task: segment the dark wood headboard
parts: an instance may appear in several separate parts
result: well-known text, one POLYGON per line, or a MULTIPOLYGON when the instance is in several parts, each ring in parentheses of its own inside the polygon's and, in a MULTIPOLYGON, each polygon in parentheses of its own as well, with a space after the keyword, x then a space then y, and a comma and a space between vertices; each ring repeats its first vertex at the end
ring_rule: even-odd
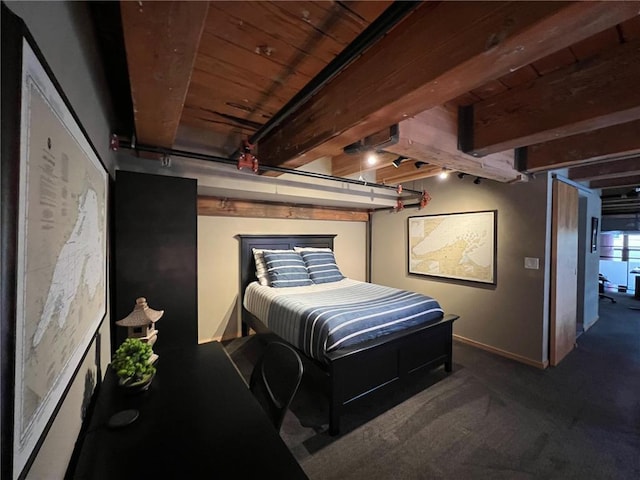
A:
POLYGON ((249 314, 243 307, 243 300, 245 289, 251 282, 256 280, 255 271, 255 263, 252 250, 253 248, 266 249, 292 249, 297 246, 301 247, 334 248, 334 239, 337 234, 317 234, 281 235, 239 235, 235 236, 240 240, 240 287, 239 296, 242 315, 242 322, 246 324, 246 319, 249 314))

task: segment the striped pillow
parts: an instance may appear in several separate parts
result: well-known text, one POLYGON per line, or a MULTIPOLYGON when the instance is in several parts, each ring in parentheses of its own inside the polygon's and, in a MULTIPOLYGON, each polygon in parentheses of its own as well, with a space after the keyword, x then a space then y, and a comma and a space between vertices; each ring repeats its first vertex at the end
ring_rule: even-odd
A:
POLYGON ((335 282, 345 278, 340 271, 336 263, 335 257, 333 251, 301 251, 300 253, 308 270, 311 280, 316 284, 335 282))
POLYGON ((263 256, 266 267, 270 285, 277 288, 282 287, 308 286, 313 284, 300 254, 294 251, 286 252, 274 252, 264 251, 263 256))

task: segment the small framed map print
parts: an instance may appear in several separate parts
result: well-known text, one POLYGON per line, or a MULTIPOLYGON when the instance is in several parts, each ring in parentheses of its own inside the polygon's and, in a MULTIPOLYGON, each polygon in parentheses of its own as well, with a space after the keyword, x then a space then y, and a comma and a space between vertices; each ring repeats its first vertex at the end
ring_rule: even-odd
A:
POLYGON ((592 253, 597 251, 598 247, 597 242, 598 244, 598 218, 596 217, 592 217, 591 220, 591 245, 590 250, 592 253))
POLYGON ((408 217, 408 273, 490 284, 496 284, 496 250, 497 210, 408 217))
POLYGON ((3 64, 12 74, 2 78, 2 179, 3 183, 2 204, 3 227, 12 231, 2 238, 2 249, 10 260, 2 265, 2 297, 10 307, 2 308, 2 385, 2 478, 25 478, 42 442, 105 316, 107 304, 108 174, 75 114, 23 23, 2 6, 3 64), (5 181, 11 181, 11 188, 4 191, 5 181))

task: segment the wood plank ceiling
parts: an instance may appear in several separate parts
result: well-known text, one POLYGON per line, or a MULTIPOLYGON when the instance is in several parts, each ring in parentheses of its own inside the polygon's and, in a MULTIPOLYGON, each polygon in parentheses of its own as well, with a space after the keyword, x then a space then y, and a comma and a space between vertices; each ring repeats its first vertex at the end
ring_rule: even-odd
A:
POLYGON ((206 132, 214 154, 235 155, 246 139, 257 139, 255 152, 261 164, 298 168, 321 157, 331 156, 334 175, 343 177, 374 168, 379 183, 397 184, 438 174, 443 168, 501 182, 521 182, 538 172, 567 168, 569 178, 603 189, 603 213, 640 213, 637 191, 640 178, 640 2, 412 2, 411 7, 387 1, 175 2, 120 2, 136 136, 140 143, 170 148, 187 132, 206 132), (325 69, 342 57, 377 26, 383 25, 395 11, 399 20, 329 76, 325 69), (302 102, 280 115, 310 82, 317 82, 320 75, 327 78, 302 102), (363 157, 373 149, 381 157, 375 166, 367 165, 363 157), (401 160, 397 169, 391 162, 401 160))

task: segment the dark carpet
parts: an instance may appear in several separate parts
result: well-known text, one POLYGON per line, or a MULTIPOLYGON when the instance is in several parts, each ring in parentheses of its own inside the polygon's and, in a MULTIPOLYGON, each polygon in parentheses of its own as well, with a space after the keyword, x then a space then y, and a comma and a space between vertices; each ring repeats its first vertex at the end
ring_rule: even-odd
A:
MULTIPOLYGON (((640 306, 640 302, 627 295, 613 294, 618 303, 600 300, 600 321, 578 338, 577 348, 556 367, 541 370, 462 344, 454 343, 454 370, 448 375, 440 368, 424 374, 413 384, 354 403, 342 417, 341 434, 335 437, 328 436, 328 411, 323 374, 312 364, 305 362, 305 376, 281 430, 282 437, 311 479, 598 479, 640 479, 640 310, 629 308, 640 306)), ((268 337, 253 336, 232 341, 225 346, 241 371, 247 378, 268 337)))

